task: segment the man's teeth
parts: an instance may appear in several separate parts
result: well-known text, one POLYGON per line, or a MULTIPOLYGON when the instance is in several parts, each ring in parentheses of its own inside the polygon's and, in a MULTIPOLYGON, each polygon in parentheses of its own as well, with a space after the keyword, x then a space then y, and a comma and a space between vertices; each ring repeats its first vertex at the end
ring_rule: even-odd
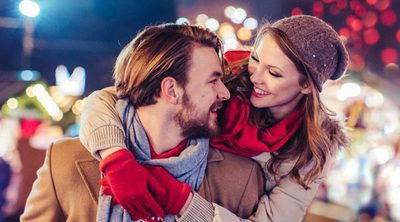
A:
POLYGON ((254 88, 254 91, 259 94, 260 94, 266 95, 271 94, 267 92, 259 89, 258 88, 254 88))

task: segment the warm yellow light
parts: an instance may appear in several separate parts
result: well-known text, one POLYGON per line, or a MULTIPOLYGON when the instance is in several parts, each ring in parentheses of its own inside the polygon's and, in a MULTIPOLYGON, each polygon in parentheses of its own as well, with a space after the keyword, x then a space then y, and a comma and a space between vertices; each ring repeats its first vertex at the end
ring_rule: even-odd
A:
POLYGON ((235 32, 234 28, 230 23, 226 22, 225 22, 221 24, 219 29, 219 33, 217 33, 221 36, 225 36, 223 35, 227 33, 235 32))
POLYGON ((82 111, 84 103, 84 101, 82 100, 77 100, 73 106, 72 108, 72 112, 76 115, 79 115, 82 111))
POLYGON ((252 33, 251 30, 250 30, 246 28, 242 27, 238 30, 237 34, 238 38, 243 41, 247 41, 248 40, 252 37, 252 33))
POLYGON ((29 86, 26 90, 26 92, 27 96, 31 98, 35 96, 33 92, 33 86, 29 86))
POLYGON ((18 100, 14 98, 11 98, 7 100, 7 106, 11 109, 16 109, 18 106, 18 100))

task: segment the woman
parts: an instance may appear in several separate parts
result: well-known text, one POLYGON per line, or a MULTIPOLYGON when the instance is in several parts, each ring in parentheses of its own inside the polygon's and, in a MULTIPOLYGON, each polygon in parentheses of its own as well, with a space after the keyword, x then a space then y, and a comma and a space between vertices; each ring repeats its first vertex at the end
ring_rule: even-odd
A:
MULTIPOLYGON (((348 54, 338 35, 331 27, 321 20, 311 16, 301 15, 282 19, 272 24, 267 24, 260 28, 251 55, 244 51, 227 53, 225 57, 229 63, 233 74, 227 77, 227 85, 232 95, 231 99, 225 106, 221 121, 222 134, 210 142, 212 147, 237 154, 254 158, 263 168, 266 180, 266 193, 261 199, 255 213, 249 220, 264 221, 286 221, 301 220, 330 164, 330 159, 346 143, 346 138, 338 123, 330 117, 333 113, 327 110, 318 96, 324 82, 329 79, 335 80, 342 76, 348 64, 348 54), (287 184, 294 182, 299 185, 294 189, 288 189, 287 184), (283 193, 294 196, 294 199, 285 199, 283 193), (295 206, 286 209, 287 205, 295 206)), ((193 218, 197 214, 201 215, 206 222, 210 220, 233 221, 240 219, 219 205, 213 205, 213 213, 210 219, 194 209, 190 209, 183 217, 193 218)), ((109 104, 100 104, 105 102, 93 97, 89 102, 91 112, 109 104)), ((91 139, 86 136, 80 136, 84 145, 91 139)), ((86 126, 91 124, 90 119, 83 119, 82 125, 86 126)), ((104 125, 110 124, 106 119, 104 125)), ((87 131, 82 135, 90 135, 87 131)), ((90 151, 93 147, 87 147, 90 151)))

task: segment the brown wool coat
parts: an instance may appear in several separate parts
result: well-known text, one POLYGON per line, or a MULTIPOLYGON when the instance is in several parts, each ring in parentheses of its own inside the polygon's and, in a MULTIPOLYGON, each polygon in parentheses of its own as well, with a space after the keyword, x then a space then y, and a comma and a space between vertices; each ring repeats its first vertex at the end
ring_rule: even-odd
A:
MULTIPOLYGON (((53 144, 47 151, 45 161, 42 167, 37 171, 38 177, 33 185, 32 190, 28 198, 25 210, 21 217, 21 221, 36 221, 40 222, 51 221, 95 221, 97 210, 97 200, 99 192, 99 183, 100 173, 98 169, 98 161, 92 157, 90 153, 82 146, 78 139, 64 139, 53 144)), ((207 200, 221 205, 242 218, 248 218, 256 209, 259 199, 264 192, 264 179, 259 165, 253 160, 217 150, 210 149, 206 171, 206 175, 198 193, 207 200)))

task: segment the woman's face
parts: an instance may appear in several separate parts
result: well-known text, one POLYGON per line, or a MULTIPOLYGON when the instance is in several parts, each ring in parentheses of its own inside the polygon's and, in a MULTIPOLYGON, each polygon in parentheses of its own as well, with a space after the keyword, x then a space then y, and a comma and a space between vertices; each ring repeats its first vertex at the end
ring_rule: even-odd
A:
POLYGON ((297 105, 305 93, 306 94, 310 92, 310 87, 302 87, 298 84, 301 76, 294 63, 285 55, 271 35, 267 34, 261 40, 252 53, 249 63, 250 80, 254 85, 250 100, 253 106, 260 108, 269 108, 276 119, 281 119, 290 113, 297 105))

